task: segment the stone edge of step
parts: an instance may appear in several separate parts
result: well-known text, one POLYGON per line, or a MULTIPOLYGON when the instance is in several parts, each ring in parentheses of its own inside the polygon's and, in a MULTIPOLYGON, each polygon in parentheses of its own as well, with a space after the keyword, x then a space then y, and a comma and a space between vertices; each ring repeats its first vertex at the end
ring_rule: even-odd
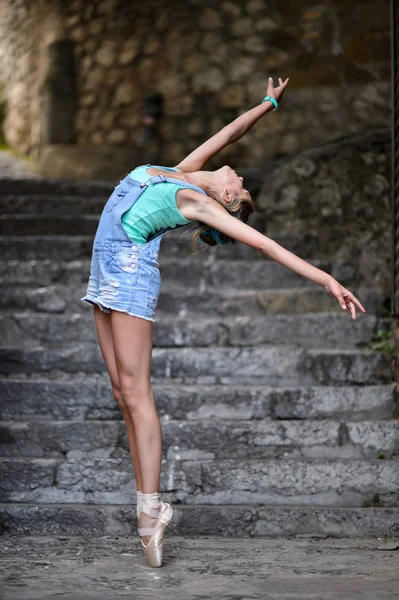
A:
MULTIPOLYGON (((174 514, 170 535, 219 535, 233 537, 268 537, 295 536, 308 538, 315 537, 387 537, 399 536, 399 507, 324 507, 319 505, 297 506, 270 505, 262 506, 257 504, 191 505, 172 503, 174 514)), ((7 536, 38 535, 42 536, 55 535, 69 536, 84 535, 130 535, 136 531, 137 520, 136 513, 136 506, 133 501, 128 505, 105 504, 101 505, 69 504, 0 503, 0 534, 7 536)))

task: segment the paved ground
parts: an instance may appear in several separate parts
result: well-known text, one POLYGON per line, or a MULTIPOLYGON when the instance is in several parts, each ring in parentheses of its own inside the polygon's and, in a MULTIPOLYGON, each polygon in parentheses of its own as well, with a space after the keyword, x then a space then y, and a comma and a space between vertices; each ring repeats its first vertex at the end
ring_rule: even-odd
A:
POLYGON ((0 551, 0 600, 112 600, 116 598, 178 600, 200 599, 237 600, 267 599, 280 600, 392 600, 399 598, 399 540, 315 538, 298 537, 289 539, 275 538, 180 538, 164 534, 164 563, 161 568, 151 569, 145 563, 138 536, 130 538, 111 536, 92 538, 59 536, 55 537, 18 537, 7 535, 2 536, 0 551))
POLYGON ((35 167, 33 162, 20 158, 12 153, 11 151, 4 150, 0 150, 0 178, 37 178, 41 177, 35 172, 35 167))

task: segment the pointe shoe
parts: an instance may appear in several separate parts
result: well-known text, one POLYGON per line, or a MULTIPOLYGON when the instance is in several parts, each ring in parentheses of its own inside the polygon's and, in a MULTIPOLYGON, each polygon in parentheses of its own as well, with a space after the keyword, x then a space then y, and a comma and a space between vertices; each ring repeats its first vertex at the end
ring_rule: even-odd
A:
POLYGON ((152 536, 150 540, 146 545, 141 538, 141 543, 144 551, 147 564, 151 567, 158 567, 162 566, 163 554, 163 537, 166 527, 170 524, 173 514, 173 510, 170 504, 160 501, 159 494, 142 494, 140 501, 140 511, 154 518, 158 517, 158 521, 156 527, 148 528, 138 528, 139 536, 152 536), (160 508, 160 510, 155 510, 155 508, 160 508))

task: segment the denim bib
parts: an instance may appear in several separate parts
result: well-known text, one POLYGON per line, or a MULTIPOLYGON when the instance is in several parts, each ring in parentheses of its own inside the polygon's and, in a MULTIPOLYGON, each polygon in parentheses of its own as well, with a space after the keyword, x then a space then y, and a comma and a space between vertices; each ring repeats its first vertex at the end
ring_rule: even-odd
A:
POLYGON ((161 175, 148 178, 146 182, 140 183, 127 175, 114 190, 104 206, 94 238, 89 278, 85 295, 81 300, 91 305, 97 305, 105 313, 116 310, 149 320, 154 321, 154 313, 160 292, 161 278, 159 270, 158 253, 162 237, 169 231, 186 226, 181 224, 161 229, 154 233, 145 244, 136 244, 131 241, 122 227, 121 220, 122 214, 133 206, 148 185, 158 185, 164 182, 174 183, 180 186, 195 190, 205 195, 205 191, 194 185, 161 175))

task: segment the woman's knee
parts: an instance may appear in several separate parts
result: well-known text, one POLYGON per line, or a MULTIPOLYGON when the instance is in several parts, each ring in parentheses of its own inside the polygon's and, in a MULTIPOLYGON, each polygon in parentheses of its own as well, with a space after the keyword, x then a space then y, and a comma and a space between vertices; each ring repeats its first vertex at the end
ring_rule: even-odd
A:
POLYGON ((118 387, 112 386, 112 389, 113 395, 116 401, 118 406, 122 413, 127 411, 129 409, 128 408, 123 398, 123 396, 120 388, 118 387))
POLYGON ((154 400, 150 383, 146 381, 139 381, 129 378, 129 380, 121 381, 120 395, 123 402, 130 412, 134 412, 154 404, 154 400))

